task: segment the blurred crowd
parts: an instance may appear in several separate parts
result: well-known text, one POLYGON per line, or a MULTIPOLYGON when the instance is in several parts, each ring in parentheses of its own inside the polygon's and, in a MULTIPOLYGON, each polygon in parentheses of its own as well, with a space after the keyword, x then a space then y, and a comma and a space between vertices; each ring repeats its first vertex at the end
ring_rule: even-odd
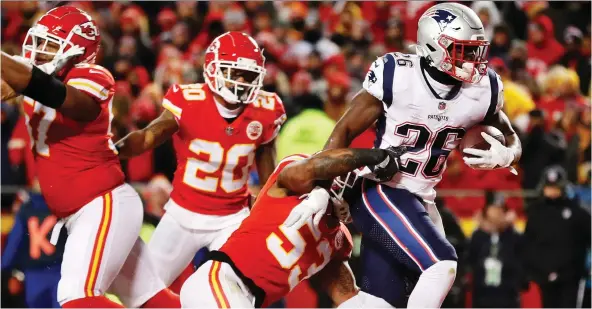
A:
MULTIPOLYGON (((267 72, 263 89, 279 93, 289 117, 277 140, 278 159, 296 152, 312 153, 322 148, 337 121, 347 108, 348 100, 360 89, 369 65, 386 52, 414 53, 418 18, 436 1, 389 2, 383 1, 325 1, 311 2, 281 1, 139 2, 82 1, 69 3, 87 11, 100 27, 102 48, 97 62, 112 72, 117 82, 114 102, 113 139, 117 140, 132 130, 143 127, 160 114, 162 97, 171 84, 202 82, 204 50, 214 37, 231 30, 250 33, 264 50, 267 72)), ((489 62, 504 82, 504 109, 522 139, 523 152, 518 178, 504 169, 487 172, 473 170, 465 166, 460 155, 453 151, 439 189, 442 212, 447 208, 457 217, 475 217, 480 224, 478 230, 491 231, 486 222, 492 205, 502 205, 511 223, 527 215, 527 209, 539 202, 546 178, 545 169, 553 165, 563 170, 570 189, 562 191, 581 208, 590 210, 591 152, 590 148, 591 32, 590 2, 513 1, 509 2, 475 1, 462 2, 475 10, 483 22, 490 42, 489 62), (495 202, 484 191, 505 192, 505 196, 495 202)), ((19 202, 11 188, 25 187, 35 191, 37 187, 33 158, 28 146, 29 138, 18 102, 2 102, 1 158, 3 195, 2 208, 4 212, 17 212, 19 202)), ((158 218, 171 190, 170 182, 177 166, 172 141, 138 157, 122 162, 128 182, 140 183, 147 213, 158 218)), ((22 42, 29 27, 46 11, 57 5, 58 1, 36 2, 6 2, 2 3, 2 50, 10 54, 20 54, 22 42)), ((355 141, 357 147, 372 147, 374 135, 371 129, 355 141)), ((250 181, 255 194, 259 184, 255 176, 250 181)))

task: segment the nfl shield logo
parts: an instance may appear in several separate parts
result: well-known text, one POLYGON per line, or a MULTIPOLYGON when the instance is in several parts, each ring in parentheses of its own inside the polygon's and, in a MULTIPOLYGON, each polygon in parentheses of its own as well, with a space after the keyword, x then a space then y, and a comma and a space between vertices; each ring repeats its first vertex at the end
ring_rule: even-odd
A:
POLYGON ((446 103, 444 102, 439 102, 438 108, 439 110, 443 110, 446 109, 446 103))

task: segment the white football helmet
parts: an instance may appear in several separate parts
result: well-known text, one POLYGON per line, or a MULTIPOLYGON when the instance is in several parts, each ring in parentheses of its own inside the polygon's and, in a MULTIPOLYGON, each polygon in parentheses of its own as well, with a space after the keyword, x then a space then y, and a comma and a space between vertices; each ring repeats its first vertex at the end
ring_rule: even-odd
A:
POLYGON ((454 3, 441 3, 430 8, 421 16, 418 23, 417 44, 417 54, 426 58, 431 65, 461 81, 472 83, 478 83, 487 73, 487 57, 489 49, 489 42, 486 38, 482 22, 474 11, 465 5, 454 3))

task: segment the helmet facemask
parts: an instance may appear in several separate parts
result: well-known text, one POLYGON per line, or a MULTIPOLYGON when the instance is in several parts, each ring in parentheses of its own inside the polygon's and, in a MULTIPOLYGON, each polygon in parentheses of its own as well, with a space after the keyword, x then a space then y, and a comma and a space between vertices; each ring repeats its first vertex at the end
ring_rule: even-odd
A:
POLYGON ((445 56, 438 68, 444 72, 463 82, 478 83, 487 73, 487 58, 489 50, 489 42, 484 40, 458 40, 445 35, 439 35, 438 43, 445 51, 445 56))
POLYGON ((339 199, 339 200, 343 199, 344 192, 348 189, 353 188, 356 182, 359 177, 357 171, 353 171, 344 176, 334 178, 330 191, 331 195, 335 198, 339 199))
POLYGON ((71 31, 65 39, 59 37, 48 32, 45 26, 37 24, 31 28, 28 31, 22 47, 22 56, 28 59, 31 64, 38 65, 57 60, 66 50, 74 46, 74 45, 71 41, 72 36, 75 32, 71 31))
POLYGON ((211 62, 203 69, 206 75, 205 79, 211 89, 229 103, 238 104, 238 103, 247 104, 252 103, 257 97, 258 91, 263 87, 263 81, 266 71, 262 66, 257 65, 256 61, 246 58, 238 58, 237 62, 216 60, 211 62))

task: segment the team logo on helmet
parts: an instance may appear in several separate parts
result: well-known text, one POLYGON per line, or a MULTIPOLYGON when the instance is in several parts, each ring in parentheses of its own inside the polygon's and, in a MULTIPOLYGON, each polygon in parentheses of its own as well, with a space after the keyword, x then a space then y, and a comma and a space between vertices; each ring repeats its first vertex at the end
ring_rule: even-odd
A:
POLYGON ((446 10, 438 9, 437 10, 430 12, 428 12, 425 16, 433 18, 438 24, 442 32, 443 30, 453 21, 457 18, 457 16, 446 10))
POLYGON ((256 140, 261 136, 263 132, 263 128, 262 124, 258 121, 252 121, 247 127, 247 136, 252 140, 256 140))
POLYGON ((84 23, 73 29, 74 33, 79 35, 89 40, 95 40, 98 34, 98 31, 95 25, 90 21, 84 23))

